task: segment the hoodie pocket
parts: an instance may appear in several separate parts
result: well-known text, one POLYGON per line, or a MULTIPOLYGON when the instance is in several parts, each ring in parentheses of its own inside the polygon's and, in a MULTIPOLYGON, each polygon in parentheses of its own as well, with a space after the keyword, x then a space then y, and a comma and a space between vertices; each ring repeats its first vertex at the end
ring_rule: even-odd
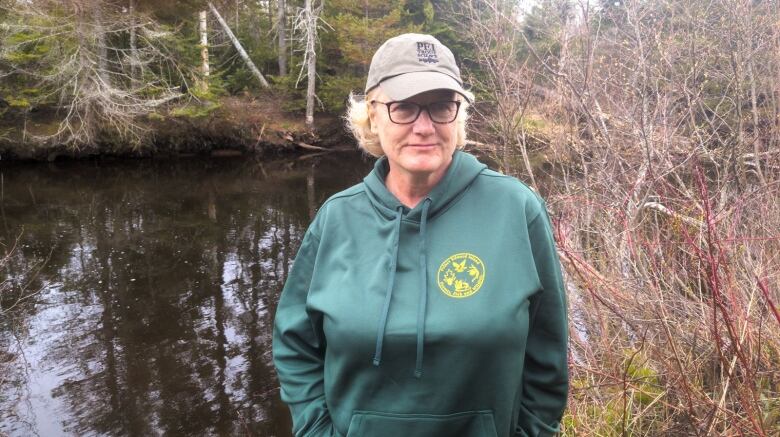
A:
POLYGON ((355 411, 351 419, 348 430, 347 437, 446 437, 452 436, 465 437, 498 437, 492 411, 488 410, 462 412, 445 415, 417 414, 400 414, 364 411, 355 411))

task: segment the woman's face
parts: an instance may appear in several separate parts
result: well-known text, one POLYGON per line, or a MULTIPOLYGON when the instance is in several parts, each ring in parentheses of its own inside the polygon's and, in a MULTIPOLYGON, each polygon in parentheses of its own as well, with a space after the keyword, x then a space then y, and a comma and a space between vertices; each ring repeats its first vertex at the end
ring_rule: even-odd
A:
MULTIPOLYGON (((387 106, 380 103, 374 103, 369 110, 372 132, 378 135, 381 146, 390 163, 390 173, 395 172, 400 175, 418 177, 443 176, 451 161, 456 147, 456 121, 444 124, 432 122, 427 111, 423 110, 415 122, 408 124, 397 124, 390 120, 388 113, 387 106)), ((455 92, 443 90, 435 90, 413 96, 405 101, 425 105, 435 102, 457 100, 455 92)), ((379 102, 391 102, 390 98, 382 92, 381 86, 371 100, 379 102)))

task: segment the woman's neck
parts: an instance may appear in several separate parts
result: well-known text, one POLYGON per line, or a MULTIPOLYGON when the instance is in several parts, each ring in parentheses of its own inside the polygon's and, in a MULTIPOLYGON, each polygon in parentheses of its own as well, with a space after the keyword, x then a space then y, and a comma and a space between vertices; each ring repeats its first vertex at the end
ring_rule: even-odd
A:
POLYGON ((433 173, 427 173, 417 174, 395 171, 391 168, 385 180, 385 184, 388 190, 404 205, 412 209, 429 194, 435 186, 439 183, 446 173, 446 168, 433 173))

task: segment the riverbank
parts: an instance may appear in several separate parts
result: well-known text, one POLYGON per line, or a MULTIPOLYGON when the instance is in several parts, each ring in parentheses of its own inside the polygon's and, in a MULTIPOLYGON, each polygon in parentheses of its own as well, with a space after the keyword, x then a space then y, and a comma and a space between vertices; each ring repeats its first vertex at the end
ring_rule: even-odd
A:
POLYGON ((304 153, 323 153, 355 150, 354 141, 344 127, 343 121, 338 115, 317 114, 313 130, 306 128, 303 114, 285 112, 282 108, 282 98, 271 93, 258 96, 234 96, 224 97, 215 102, 200 102, 193 100, 184 105, 175 105, 147 115, 137 120, 139 136, 123 136, 110 129, 97 133, 90 145, 61 144, 54 135, 60 127, 61 114, 51 107, 24 114, 7 111, 0 119, 0 161, 48 161, 105 157, 140 158, 204 155, 219 156, 254 155, 264 157, 283 156, 304 153))

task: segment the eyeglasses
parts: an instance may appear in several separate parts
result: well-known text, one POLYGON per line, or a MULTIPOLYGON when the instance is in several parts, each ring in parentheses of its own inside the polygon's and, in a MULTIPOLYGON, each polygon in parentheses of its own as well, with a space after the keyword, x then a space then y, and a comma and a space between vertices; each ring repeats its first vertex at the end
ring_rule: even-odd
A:
POLYGON ((432 122, 440 124, 446 124, 454 121, 457 117, 461 101, 439 101, 430 103, 426 105, 420 105, 414 102, 402 101, 384 102, 372 100, 371 104, 377 103, 384 104, 387 108, 389 117, 392 122, 398 124, 410 124, 415 122, 424 108, 432 122))

